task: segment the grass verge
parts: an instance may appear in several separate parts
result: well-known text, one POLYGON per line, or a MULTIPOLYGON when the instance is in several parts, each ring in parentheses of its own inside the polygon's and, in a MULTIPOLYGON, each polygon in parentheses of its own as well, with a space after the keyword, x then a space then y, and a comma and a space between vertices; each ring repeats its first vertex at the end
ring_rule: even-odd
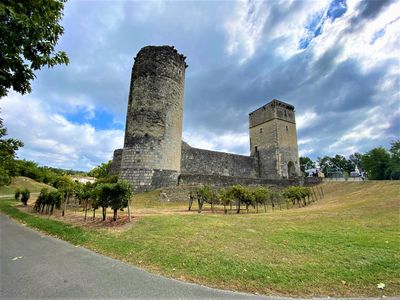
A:
POLYGON ((147 216, 138 219, 134 226, 128 230, 114 233, 99 229, 88 229, 24 213, 13 207, 11 201, 0 201, 0 210, 30 226, 75 244, 80 245, 167 276, 217 287, 272 295, 311 296, 400 296, 399 184, 395 182, 369 182, 362 183, 331 183, 324 185, 325 198, 316 204, 306 208, 270 212, 263 214, 223 215, 199 214, 147 216), (384 291, 377 288, 379 283, 385 283, 384 291))

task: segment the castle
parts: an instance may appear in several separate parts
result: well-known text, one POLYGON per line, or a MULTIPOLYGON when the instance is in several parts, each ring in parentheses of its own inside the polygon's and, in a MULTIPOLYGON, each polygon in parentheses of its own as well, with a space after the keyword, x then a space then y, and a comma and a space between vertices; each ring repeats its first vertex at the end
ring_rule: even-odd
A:
POLYGON ((134 186, 136 191, 144 191, 162 187, 174 186, 184 184, 211 184, 215 185, 246 184, 254 185, 273 184, 286 185, 295 183, 300 173, 294 106, 278 100, 273 100, 249 114, 250 156, 239 155, 194 148, 182 141, 182 118, 183 112, 185 71, 187 67, 184 56, 171 46, 148 46, 141 49, 136 56, 132 71, 124 143, 124 148, 115 150, 109 173, 128 181, 134 186))

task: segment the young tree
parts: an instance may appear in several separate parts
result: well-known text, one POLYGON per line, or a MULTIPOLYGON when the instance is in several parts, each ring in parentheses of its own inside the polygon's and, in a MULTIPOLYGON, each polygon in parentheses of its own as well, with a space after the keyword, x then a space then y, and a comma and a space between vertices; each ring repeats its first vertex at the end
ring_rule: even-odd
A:
POLYGON ((96 186, 97 194, 97 202, 96 204, 101 207, 102 207, 102 221, 106 221, 106 211, 110 204, 111 199, 113 191, 113 184, 109 183, 101 183, 96 186))
POLYGON ((227 207, 228 205, 232 206, 231 205, 234 200, 232 193, 232 189, 224 189, 224 188, 220 190, 217 197, 218 197, 219 203, 221 203, 224 207, 224 213, 227 214, 227 207))
POLYGON ((266 212, 266 205, 269 198, 269 192, 267 188, 263 187, 257 187, 253 192, 253 194, 254 200, 257 206, 257 214, 258 212, 258 205, 261 204, 264 206, 264 212, 266 212))
POLYGON ((85 212, 84 217, 84 221, 86 221, 87 217, 87 213, 89 201, 92 195, 92 193, 91 189, 93 188, 90 182, 85 185, 82 185, 80 189, 77 192, 77 196, 80 202, 84 202, 85 207, 84 210, 85 212))
POLYGON ((20 189, 17 188, 15 191, 15 192, 14 196, 15 200, 19 201, 20 199, 21 192, 20 189))
POLYGON ((26 188, 21 191, 21 201, 25 207, 26 205, 27 207, 27 203, 30 197, 30 191, 26 188))
POLYGON ((48 189, 44 188, 42 189, 41 189, 40 193, 35 203, 34 208, 34 209, 39 212, 42 210, 42 206, 44 210, 44 206, 47 200, 48 194, 49 194, 48 189))
POLYGON ((110 207, 114 210, 114 214, 113 219, 115 223, 117 220, 117 213, 119 209, 122 209, 128 207, 130 199, 132 194, 132 190, 128 182, 122 180, 116 183, 112 184, 111 185, 111 193, 109 197, 109 203, 110 207))
POLYGON ((63 193, 59 191, 53 191, 48 194, 48 202, 47 200, 48 205, 50 208, 50 214, 52 214, 55 206, 59 210, 61 206, 61 202, 63 197, 63 193))
POLYGON ((0 98, 7 95, 9 89, 12 88, 17 92, 23 94, 31 91, 31 86, 30 82, 35 76, 34 71, 38 70, 43 66, 53 67, 58 64, 69 64, 68 56, 63 51, 55 52, 54 49, 59 38, 63 34, 64 30, 59 23, 63 17, 64 0, 32 1, 4 0, 0 4, 0 45, 2 45, 0 55, 0 98))
POLYGON ((230 189, 232 189, 231 193, 237 204, 237 212, 239 215, 240 211, 241 204, 246 204, 246 208, 247 212, 250 205, 254 207, 254 199, 253 195, 249 189, 240 185, 235 185, 230 189))
POLYGON ((209 202, 209 199, 211 199, 211 190, 209 186, 202 186, 196 189, 196 196, 197 196, 199 211, 198 209, 199 214, 202 210, 202 209, 204 202, 209 202))
POLYGON ((64 193, 64 203, 63 207, 62 216, 64 216, 67 208, 67 204, 69 201, 70 196, 74 189, 75 184, 71 177, 67 176, 69 175, 65 175, 57 178, 54 184, 55 187, 59 190, 64 193))

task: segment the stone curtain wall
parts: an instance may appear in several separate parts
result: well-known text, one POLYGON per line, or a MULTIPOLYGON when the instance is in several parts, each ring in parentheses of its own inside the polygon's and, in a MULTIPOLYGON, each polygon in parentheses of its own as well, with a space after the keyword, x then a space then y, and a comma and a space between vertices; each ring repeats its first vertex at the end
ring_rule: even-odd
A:
POLYGON ((160 195, 160 201, 188 201, 188 198, 190 191, 194 191, 201 185, 210 185, 215 191, 222 187, 226 187, 238 184, 250 186, 262 186, 270 188, 274 190, 278 188, 284 188, 291 185, 301 185, 301 180, 276 179, 278 180, 261 178, 246 178, 226 176, 216 175, 188 174, 181 174, 179 178, 179 186, 171 186, 162 188, 160 195))
POLYGON ((229 186, 237 184, 253 186, 263 186, 268 185, 281 186, 283 187, 291 185, 299 185, 299 179, 272 179, 262 178, 240 177, 226 176, 214 174, 213 175, 199 174, 188 174, 182 173, 179 177, 178 184, 181 185, 203 185, 201 184, 216 186, 229 186))
POLYGON ((119 175, 121 164, 123 149, 116 149, 113 154, 113 158, 110 167, 109 174, 113 176, 119 176, 119 175))
POLYGON ((183 142, 182 147, 181 173, 200 174, 215 174, 224 176, 243 177, 252 177, 254 178, 258 176, 257 171, 257 162, 254 157, 232 154, 221 152, 212 151, 194 148, 183 142))

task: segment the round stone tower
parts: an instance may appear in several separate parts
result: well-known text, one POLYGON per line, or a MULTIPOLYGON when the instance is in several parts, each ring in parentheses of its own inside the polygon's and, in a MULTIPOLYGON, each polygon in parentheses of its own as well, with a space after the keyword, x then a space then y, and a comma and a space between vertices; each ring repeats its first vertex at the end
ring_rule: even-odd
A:
POLYGON ((126 123, 124 146, 121 162, 120 178, 125 179, 134 185, 135 189, 141 191, 168 185, 175 183, 180 172, 182 133, 182 123, 184 96, 184 81, 186 65, 184 56, 171 46, 148 46, 141 49, 136 56, 132 71, 126 123))

